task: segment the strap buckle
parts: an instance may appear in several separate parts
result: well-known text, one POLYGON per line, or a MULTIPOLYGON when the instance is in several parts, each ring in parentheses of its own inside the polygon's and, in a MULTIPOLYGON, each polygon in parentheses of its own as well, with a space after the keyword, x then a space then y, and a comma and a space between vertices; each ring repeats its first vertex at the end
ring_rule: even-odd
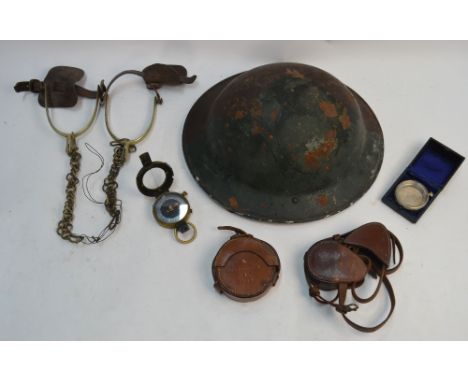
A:
POLYGON ((29 81, 24 81, 16 83, 14 87, 15 92, 19 92, 30 91, 36 93, 43 91, 44 87, 44 85, 42 81, 36 79, 32 79, 29 81))
POLYGON ((358 305, 354 303, 350 303, 352 304, 344 305, 337 305, 335 308, 337 312, 344 314, 349 313, 349 312, 358 310, 358 305))

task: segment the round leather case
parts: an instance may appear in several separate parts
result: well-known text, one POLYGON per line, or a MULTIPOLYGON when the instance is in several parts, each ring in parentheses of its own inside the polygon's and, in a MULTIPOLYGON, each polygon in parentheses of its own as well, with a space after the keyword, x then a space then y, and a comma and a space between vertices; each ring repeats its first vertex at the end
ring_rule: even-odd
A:
POLYGON ((279 276, 280 268, 280 260, 276 252, 272 246, 267 243, 252 236, 240 230, 229 227, 220 227, 220 229, 233 229, 236 233, 220 249, 214 259, 212 265, 212 270, 214 281, 214 287, 221 293, 234 300, 243 302, 256 300, 265 294, 276 282, 279 276))

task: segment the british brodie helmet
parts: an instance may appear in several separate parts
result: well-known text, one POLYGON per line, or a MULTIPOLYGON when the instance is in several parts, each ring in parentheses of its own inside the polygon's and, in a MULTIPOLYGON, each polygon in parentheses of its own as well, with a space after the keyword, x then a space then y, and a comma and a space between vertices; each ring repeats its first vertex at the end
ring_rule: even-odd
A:
POLYGON ((231 212, 257 220, 284 223, 312 221, 334 214, 350 206, 366 192, 375 180, 382 164, 384 147, 382 130, 372 110, 358 94, 328 73, 315 67, 294 63, 277 63, 258 67, 223 80, 204 93, 193 106, 186 119, 183 134, 183 150, 189 168, 198 183, 210 196, 231 212))

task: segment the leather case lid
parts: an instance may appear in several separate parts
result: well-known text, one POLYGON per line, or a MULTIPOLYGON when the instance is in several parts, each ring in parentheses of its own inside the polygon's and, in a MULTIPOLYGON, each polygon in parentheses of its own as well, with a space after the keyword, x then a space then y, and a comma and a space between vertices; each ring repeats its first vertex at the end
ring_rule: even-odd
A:
POLYGON ((229 240, 221 247, 213 261, 212 270, 216 289, 233 299, 240 301, 247 301, 254 300, 262 296, 269 288, 275 284, 279 274, 280 268, 280 262, 275 250, 267 243, 247 235, 238 237, 235 237, 229 240))
POLYGON ((363 280, 367 272, 367 267, 360 257, 346 247, 333 240, 326 240, 315 244, 307 251, 305 261, 305 269, 309 276, 314 279, 321 282, 333 284, 344 283, 357 283, 363 280))
POLYGON ((361 247, 367 249, 373 253, 388 267, 390 263, 390 258, 392 251, 392 245, 390 235, 385 226, 380 223, 372 222, 373 223, 368 223, 354 230, 345 237, 344 243, 361 247))
POLYGON ((463 162, 465 158, 433 138, 430 138, 412 161, 388 190, 382 199, 382 202, 411 222, 416 223, 429 207, 436 197, 440 193, 463 162), (415 211, 407 210, 398 204, 394 195, 396 186, 404 180, 415 180, 423 184, 433 195, 424 208, 415 211))
POLYGON ((216 255, 213 266, 217 267, 221 267, 225 266, 230 257, 234 254, 240 251, 248 251, 259 254, 265 263, 269 266, 280 266, 279 258, 275 251, 268 243, 249 236, 242 236, 237 238, 231 239, 225 243, 219 251, 217 257, 216 255))

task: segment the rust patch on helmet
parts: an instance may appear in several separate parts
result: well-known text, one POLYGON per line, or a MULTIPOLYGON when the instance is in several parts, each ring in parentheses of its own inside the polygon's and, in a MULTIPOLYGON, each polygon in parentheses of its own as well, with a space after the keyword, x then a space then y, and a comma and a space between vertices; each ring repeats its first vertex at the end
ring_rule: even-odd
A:
POLYGON ((262 106, 261 102, 257 99, 254 99, 251 103, 250 108, 250 115, 254 118, 258 118, 262 116, 262 106))
POLYGON ((243 110, 238 110, 234 112, 234 117, 236 120, 240 120, 244 118, 248 114, 243 110))
POLYGON ((319 162, 317 158, 317 155, 313 152, 307 152, 305 156, 305 164, 310 168, 314 169, 318 169, 319 167, 319 162))
POLYGON ((327 195, 326 194, 322 194, 317 197, 317 201, 321 206, 325 207, 329 203, 329 199, 327 195))
POLYGON ((229 203, 231 207, 231 208, 236 209, 240 208, 239 207, 239 204, 237 198, 235 196, 231 196, 229 199, 229 203))
POLYGON ((276 122, 278 118, 279 112, 277 109, 273 109, 271 113, 271 118, 272 122, 276 122))
POLYGON ((350 127, 351 123, 350 117, 349 116, 346 110, 347 109, 345 109, 339 119, 341 124, 342 128, 346 130, 347 129, 350 127))
POLYGON ((336 140, 335 142, 336 136, 336 131, 335 129, 331 129, 326 132, 325 137, 326 142, 328 142, 332 140, 335 146, 334 149, 336 146, 336 140))
POLYGON ((286 68, 286 74, 291 77, 293 78, 300 79, 304 79, 304 74, 295 69, 286 68))
POLYGON ((309 168, 316 169, 320 166, 320 160, 328 157, 335 150, 337 145, 336 140, 336 130, 332 129, 332 130, 327 131, 325 135, 324 140, 316 149, 307 151, 305 154, 305 163, 309 168))
POLYGON ((325 116, 329 118, 333 118, 338 116, 335 104, 332 103, 327 101, 323 101, 319 103, 319 106, 322 111, 325 115, 325 116))
POLYGON ((264 128, 257 124, 256 124, 252 127, 251 132, 251 134, 254 136, 259 135, 264 132, 264 128))

